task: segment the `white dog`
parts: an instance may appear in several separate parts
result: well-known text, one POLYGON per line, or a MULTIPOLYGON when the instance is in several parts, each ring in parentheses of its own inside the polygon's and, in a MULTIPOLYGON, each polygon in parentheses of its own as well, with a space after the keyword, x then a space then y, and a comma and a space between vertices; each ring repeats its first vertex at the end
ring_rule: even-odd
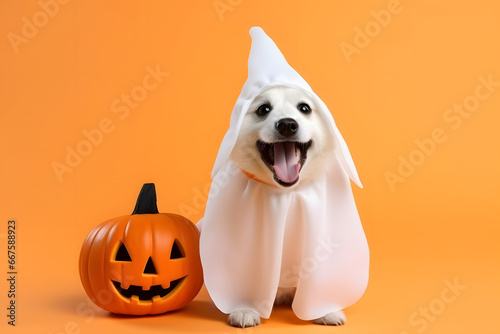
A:
POLYGON ((299 75, 286 62, 283 56, 272 40, 259 27, 250 30, 253 42, 249 60, 249 76, 232 113, 230 127, 222 143, 212 175, 213 181, 201 229, 200 250, 207 289, 218 308, 229 315, 228 323, 239 328, 260 325, 260 317, 269 318, 273 304, 290 304, 298 318, 326 325, 343 325, 346 319, 342 309, 356 302, 362 295, 367 285, 369 256, 367 244, 352 195, 349 178, 360 185, 359 179, 347 147, 326 106, 299 75))
MULTIPOLYGON (((265 183, 279 191, 291 191, 300 184, 305 183, 316 175, 325 173, 327 153, 333 151, 333 138, 328 135, 327 123, 322 119, 313 100, 301 90, 294 88, 277 86, 264 91, 255 98, 243 120, 238 138, 231 154, 231 158, 239 169, 254 180, 265 183)), ((260 323, 259 315, 251 310, 239 310, 231 313, 228 320, 231 325, 238 327, 254 326, 260 323)), ((297 287, 278 287, 275 305, 291 304, 297 287)), ((342 325, 346 320, 343 311, 337 311, 315 320, 314 323, 330 325, 342 325)))

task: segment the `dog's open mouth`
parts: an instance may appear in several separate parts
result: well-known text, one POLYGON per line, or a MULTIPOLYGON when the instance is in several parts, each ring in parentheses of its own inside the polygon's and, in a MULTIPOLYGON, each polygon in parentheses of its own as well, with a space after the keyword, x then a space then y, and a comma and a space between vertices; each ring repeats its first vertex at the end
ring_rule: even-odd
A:
POLYGON ((279 184, 286 187, 294 185, 299 180, 299 173, 307 158, 307 152, 312 144, 312 140, 304 143, 291 141, 284 141, 272 143, 267 143, 259 140, 257 143, 257 147, 259 150, 263 161, 266 165, 273 173, 275 181, 279 184))

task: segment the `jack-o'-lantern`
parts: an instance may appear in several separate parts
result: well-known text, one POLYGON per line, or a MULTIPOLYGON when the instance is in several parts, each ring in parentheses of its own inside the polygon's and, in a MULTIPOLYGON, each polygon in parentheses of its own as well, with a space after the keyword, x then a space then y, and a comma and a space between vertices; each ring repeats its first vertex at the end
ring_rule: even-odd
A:
POLYGON ((199 231, 193 223, 180 215, 157 212, 155 184, 144 184, 139 195, 133 215, 119 217, 106 221, 89 233, 81 249, 79 265, 81 280, 87 294, 96 305, 113 313, 139 315, 162 313, 184 307, 197 295, 203 283, 202 269, 199 254, 199 231))

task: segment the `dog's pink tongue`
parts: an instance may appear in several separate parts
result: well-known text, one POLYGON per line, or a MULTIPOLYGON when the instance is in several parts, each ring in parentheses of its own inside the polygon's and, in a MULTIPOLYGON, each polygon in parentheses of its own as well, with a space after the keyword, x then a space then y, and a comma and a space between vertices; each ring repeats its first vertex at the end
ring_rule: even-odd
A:
POLYGON ((279 142, 274 144, 274 163, 273 168, 277 177, 282 181, 288 183, 295 181, 298 177, 300 169, 299 156, 295 154, 295 143, 289 142, 279 142))

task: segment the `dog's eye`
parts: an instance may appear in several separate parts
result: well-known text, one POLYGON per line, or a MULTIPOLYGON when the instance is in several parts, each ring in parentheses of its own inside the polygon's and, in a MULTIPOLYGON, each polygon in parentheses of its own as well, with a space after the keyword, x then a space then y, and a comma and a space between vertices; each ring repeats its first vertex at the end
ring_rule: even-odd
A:
POLYGON ((305 114, 307 114, 311 112, 311 109, 309 105, 305 103, 300 103, 297 107, 297 109, 301 112, 305 114))
POLYGON ((260 106, 259 106, 257 110, 256 109, 256 114, 259 116, 264 116, 268 114, 272 109, 272 107, 268 104, 264 104, 260 106))

